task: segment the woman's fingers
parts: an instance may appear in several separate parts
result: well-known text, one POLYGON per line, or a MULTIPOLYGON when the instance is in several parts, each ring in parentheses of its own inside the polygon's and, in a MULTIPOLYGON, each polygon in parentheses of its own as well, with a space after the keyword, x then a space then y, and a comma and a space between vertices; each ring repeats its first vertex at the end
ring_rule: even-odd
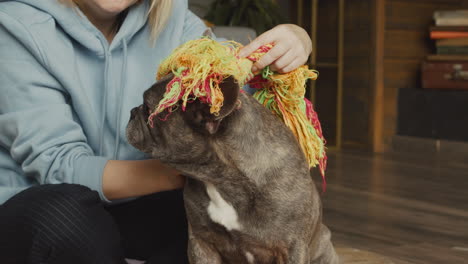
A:
POLYGON ((250 55, 263 45, 270 44, 274 44, 274 47, 260 58, 252 67, 252 71, 255 72, 271 64, 272 70, 277 71, 282 73, 291 71, 304 64, 312 51, 312 43, 310 37, 304 29, 296 25, 288 24, 280 25, 264 33, 239 51, 239 57, 246 57, 250 55))
POLYGON ((296 69, 304 64, 300 58, 298 56, 295 60, 285 67, 281 69, 280 73, 287 73, 292 71, 296 69))
POLYGON ((283 56, 288 51, 286 46, 281 44, 279 44, 275 46, 258 60, 253 66, 252 71, 254 72, 258 70, 262 69, 271 64, 278 59, 283 56))
POLYGON ((297 57, 296 53, 293 49, 289 49, 285 54, 275 61, 270 65, 271 70, 278 72, 283 73, 283 69, 287 66, 291 64, 296 58, 297 57))
POLYGON ((276 39, 276 34, 272 33, 271 30, 262 34, 250 43, 242 48, 239 53, 240 58, 241 57, 246 57, 253 53, 255 51, 262 46, 270 43, 274 43, 276 39))

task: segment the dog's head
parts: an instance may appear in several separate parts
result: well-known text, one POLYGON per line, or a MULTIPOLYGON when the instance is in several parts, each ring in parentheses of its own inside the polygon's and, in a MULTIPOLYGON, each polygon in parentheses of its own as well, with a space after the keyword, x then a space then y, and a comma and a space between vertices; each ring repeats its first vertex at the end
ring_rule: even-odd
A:
POLYGON ((223 132, 226 128, 226 119, 236 109, 238 102, 239 90, 239 86, 233 77, 226 78, 220 86, 224 99, 223 105, 218 115, 214 115, 210 113, 208 105, 202 103, 198 100, 188 103, 184 112, 180 108, 168 115, 167 109, 153 118, 153 126, 149 126, 148 119, 151 113, 162 99, 167 85, 171 80, 173 76, 169 76, 161 80, 144 92, 143 99, 143 103, 131 110, 131 115, 129 123, 127 127, 127 138, 129 143, 141 151, 151 154, 155 158, 165 162, 176 163, 192 162, 196 160, 202 161, 208 150, 207 141, 209 137, 213 137, 223 132))

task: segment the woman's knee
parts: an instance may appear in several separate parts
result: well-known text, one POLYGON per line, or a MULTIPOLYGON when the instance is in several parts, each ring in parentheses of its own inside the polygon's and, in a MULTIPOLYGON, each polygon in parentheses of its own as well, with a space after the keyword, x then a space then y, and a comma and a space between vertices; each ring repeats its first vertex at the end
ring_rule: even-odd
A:
POLYGON ((79 204, 99 203, 100 201, 99 194, 95 191, 93 191, 87 187, 75 184, 47 184, 45 185, 40 185, 31 187, 19 193, 8 200, 4 204, 5 207, 13 207, 20 206, 24 204, 30 205, 33 203, 36 205, 47 204, 52 201, 63 200, 72 201, 79 204))
POLYGON ((19 230, 35 234, 40 233, 44 234, 53 233, 53 236, 65 235, 69 231, 76 225, 81 225, 80 219, 86 221, 88 208, 96 206, 102 207, 98 194, 83 186, 70 184, 57 184, 55 185, 43 185, 32 187, 19 193, 4 203, 0 215, 2 225, 9 226, 9 230, 19 230))
POLYGON ((57 185, 44 185, 30 188, 18 194, 6 202, 0 211, 0 235, 16 235, 17 239, 12 245, 31 249, 32 258, 38 261, 50 259, 52 253, 57 256, 69 255, 91 257, 99 251, 103 254, 120 251, 120 236, 112 217, 103 209, 98 193, 84 186, 68 184, 59 184, 57 185))

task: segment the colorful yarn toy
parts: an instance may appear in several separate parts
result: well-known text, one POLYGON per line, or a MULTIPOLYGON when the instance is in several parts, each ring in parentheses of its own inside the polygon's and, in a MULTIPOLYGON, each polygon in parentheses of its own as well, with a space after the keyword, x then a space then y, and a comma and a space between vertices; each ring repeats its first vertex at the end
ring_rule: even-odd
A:
MULTIPOLYGON (((297 139, 306 157, 310 168, 318 165, 323 179, 323 189, 325 189, 325 173, 327 157, 325 151, 325 142, 318 117, 310 101, 304 98, 306 81, 310 79, 315 80, 318 76, 317 71, 309 69, 304 65, 291 72, 283 74, 272 72, 269 67, 255 73, 250 72, 252 65, 272 48, 272 44, 263 46, 246 58, 239 58, 238 53, 242 45, 233 41, 219 42, 207 37, 190 41, 180 46, 167 58, 161 64, 157 74, 158 80, 172 73, 175 77, 168 83, 164 96, 148 119, 148 123, 152 126, 154 117, 166 110, 169 114, 180 107, 184 112, 188 102, 198 100, 210 106, 210 111, 214 116, 218 115, 224 100, 220 85, 225 78, 232 76, 238 83, 241 88, 246 84, 258 90, 253 96, 262 104, 280 118, 290 128, 297 139)), ((160 119, 165 120, 166 116, 160 119)))

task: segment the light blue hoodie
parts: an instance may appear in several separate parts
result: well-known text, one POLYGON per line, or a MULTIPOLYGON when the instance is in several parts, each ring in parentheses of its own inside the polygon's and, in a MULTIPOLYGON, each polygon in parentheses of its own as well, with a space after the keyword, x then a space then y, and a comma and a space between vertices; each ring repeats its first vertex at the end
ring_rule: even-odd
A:
POLYGON ((147 158, 127 143, 125 132, 131 108, 142 102, 142 94, 155 80, 156 71, 160 62, 182 43, 200 37, 205 29, 204 23, 187 9, 187 0, 174 0, 173 12, 165 29, 153 47, 149 40, 150 36, 147 20, 148 1, 131 8, 118 33, 110 46, 100 31, 96 29, 78 9, 65 6, 56 0, 0 0, 0 204, 20 191, 37 184, 73 183, 87 186, 99 192, 103 200, 107 201, 102 192, 102 175, 105 164, 109 159, 128 160, 147 158))

